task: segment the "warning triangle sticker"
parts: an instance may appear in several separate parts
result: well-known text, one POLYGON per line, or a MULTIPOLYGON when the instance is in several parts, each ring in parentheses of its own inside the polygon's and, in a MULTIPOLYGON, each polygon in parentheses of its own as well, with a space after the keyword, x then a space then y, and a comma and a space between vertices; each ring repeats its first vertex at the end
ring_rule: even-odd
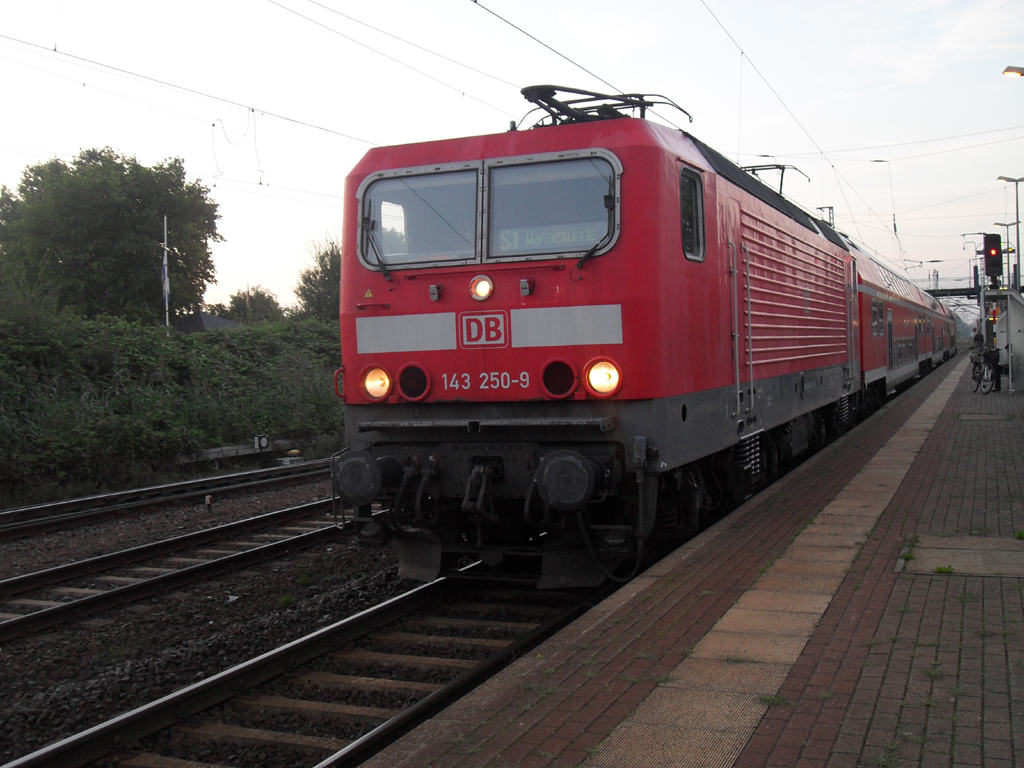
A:
POLYGON ((372 294, 370 289, 367 289, 366 293, 364 294, 364 298, 373 298, 372 294))

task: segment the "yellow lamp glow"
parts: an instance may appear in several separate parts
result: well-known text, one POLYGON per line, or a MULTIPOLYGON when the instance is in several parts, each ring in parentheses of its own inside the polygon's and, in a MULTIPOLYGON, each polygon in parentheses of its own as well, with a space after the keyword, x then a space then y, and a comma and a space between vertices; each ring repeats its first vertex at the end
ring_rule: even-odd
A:
POLYGON ((382 368, 372 368, 364 377, 363 384, 364 390, 371 399, 383 399, 389 392, 391 384, 388 374, 382 368))
POLYGON ((608 361, 598 361, 589 368, 587 375, 587 379, 590 386, 595 392, 602 395, 611 393, 615 391, 619 385, 620 375, 618 370, 614 364, 608 361))

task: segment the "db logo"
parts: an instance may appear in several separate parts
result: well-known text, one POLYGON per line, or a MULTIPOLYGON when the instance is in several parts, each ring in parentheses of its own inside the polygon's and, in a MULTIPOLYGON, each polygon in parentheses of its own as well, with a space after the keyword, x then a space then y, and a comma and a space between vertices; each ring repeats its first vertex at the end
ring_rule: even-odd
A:
POLYGON ((476 314, 461 314, 460 319, 460 325, 461 343, 463 347, 485 346, 496 347, 506 346, 507 342, 506 329, 507 325, 505 312, 500 313, 476 314))

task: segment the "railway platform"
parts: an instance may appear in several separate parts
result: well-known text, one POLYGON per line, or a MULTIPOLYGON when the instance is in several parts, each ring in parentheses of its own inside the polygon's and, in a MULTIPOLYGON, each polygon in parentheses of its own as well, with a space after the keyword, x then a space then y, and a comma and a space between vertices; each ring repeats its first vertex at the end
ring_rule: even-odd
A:
POLYGON ((968 358, 963 354, 930 374, 838 441, 624 587, 526 657, 372 759, 367 765, 475 768, 479 766, 626 768, 633 766, 826 766, 1006 767, 1024 763, 1024 541, 1015 538, 1024 527, 1024 397, 1005 390, 985 396, 970 390, 968 358))

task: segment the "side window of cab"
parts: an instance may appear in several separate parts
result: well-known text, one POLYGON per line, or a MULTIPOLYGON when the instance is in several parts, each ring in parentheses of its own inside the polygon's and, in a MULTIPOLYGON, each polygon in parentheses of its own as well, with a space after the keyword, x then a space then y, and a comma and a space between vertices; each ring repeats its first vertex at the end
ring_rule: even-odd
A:
POLYGON ((703 261, 705 256, 704 237, 704 205, 701 178, 698 174, 688 169, 682 169, 680 177, 680 201, 682 246, 685 257, 693 261, 703 261))

